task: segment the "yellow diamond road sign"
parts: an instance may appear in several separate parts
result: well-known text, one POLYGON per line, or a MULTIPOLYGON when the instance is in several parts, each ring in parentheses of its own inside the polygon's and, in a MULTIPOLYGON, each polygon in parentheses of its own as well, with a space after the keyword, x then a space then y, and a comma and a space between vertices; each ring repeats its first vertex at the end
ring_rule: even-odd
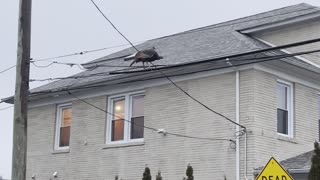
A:
POLYGON ((276 160, 272 157, 266 165, 259 175, 256 179, 257 180, 293 180, 293 179, 285 170, 276 160))

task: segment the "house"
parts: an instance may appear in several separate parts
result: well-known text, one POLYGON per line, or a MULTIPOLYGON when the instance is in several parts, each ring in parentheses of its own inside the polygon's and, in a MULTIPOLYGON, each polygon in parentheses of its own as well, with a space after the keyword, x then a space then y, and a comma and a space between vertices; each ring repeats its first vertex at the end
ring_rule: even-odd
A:
MULTIPOLYGON (((87 63, 83 65, 87 70, 67 79, 57 81, 31 90, 29 108, 27 166, 27 179, 62 179, 66 180, 83 179, 114 179, 116 175, 123 179, 140 179, 146 165, 151 168, 153 177, 159 169, 165 179, 182 179, 188 164, 193 166, 196 179, 207 180, 227 178, 233 180, 254 179, 258 167, 264 166, 271 156, 280 161, 297 156, 313 149, 313 141, 319 137, 319 121, 320 59, 316 53, 294 56, 290 54, 320 49, 320 43, 311 43, 263 51, 269 48, 320 38, 320 8, 306 4, 299 4, 255 15, 151 40, 136 46, 139 49, 156 48, 157 52, 165 58, 154 62, 156 69, 126 68, 119 66, 127 66, 131 63, 123 59, 135 53, 132 47, 87 63), (182 90, 215 112, 210 111, 186 95, 182 90)), ((5 102, 12 103, 12 98, 7 98, 5 102)))
MULTIPOLYGON (((286 169, 288 173, 290 173, 293 179, 298 180, 304 180, 308 179, 308 175, 311 167, 311 160, 314 153, 313 151, 309 151, 298 155, 294 157, 289 158, 280 162, 281 166, 285 168, 286 169)), ((258 167, 260 168, 256 168, 255 171, 256 175, 261 172, 262 168, 263 167, 258 167)))

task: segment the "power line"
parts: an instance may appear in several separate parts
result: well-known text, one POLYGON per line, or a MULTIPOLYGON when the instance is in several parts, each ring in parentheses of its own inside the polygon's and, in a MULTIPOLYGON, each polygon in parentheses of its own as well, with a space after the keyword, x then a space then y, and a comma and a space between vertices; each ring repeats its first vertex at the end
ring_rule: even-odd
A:
MULTIPOLYGON (((57 80, 74 79, 89 78, 87 77, 102 76, 110 75, 123 74, 130 74, 153 71, 154 69, 135 70, 133 71, 123 71, 126 70, 130 70, 143 67, 144 66, 137 66, 133 68, 131 68, 128 66, 121 66, 120 67, 128 67, 127 69, 121 69, 121 71, 113 71, 98 73, 87 75, 78 76, 64 77, 51 78, 41 79, 31 79, 30 82, 39 81, 50 81, 57 80)), ((236 59, 232 59, 226 58, 229 61, 234 61, 238 62, 243 61, 255 61, 251 63, 257 63, 260 61, 265 60, 269 61, 286 58, 293 57, 301 55, 305 55, 320 52, 320 48, 316 50, 306 51, 289 54, 285 54, 270 56, 261 57, 244 59, 240 59, 240 60, 236 59)), ((156 70, 171 68, 172 66, 177 67, 182 67, 182 65, 156 65, 153 64, 152 68, 153 67, 161 67, 156 70)), ((109 67, 108 65, 97 65, 94 67, 109 67)), ((217 60, 221 61, 225 61, 224 59, 218 58, 220 59, 215 59, 211 61, 217 61, 217 60)), ((114 66, 110 65, 110 67, 119 67, 120 66, 118 66, 114 66)), ((183 67, 184 66, 189 65, 184 63, 183 67)))
MULTIPOLYGON (((68 94, 78 100, 79 100, 84 103, 90 105, 90 106, 99 110, 107 114, 118 117, 119 118, 122 120, 133 124, 144 128, 152 131, 156 131, 159 129, 139 124, 128 120, 118 116, 99 107, 94 105, 83 99, 76 96, 69 91, 68 90, 68 94)), ((178 137, 188 138, 193 139, 203 140, 220 141, 229 141, 234 143, 234 140, 230 139, 222 138, 215 138, 199 137, 184 135, 175 133, 167 132, 165 133, 168 135, 172 135, 178 137)))
MULTIPOLYGON (((34 82, 39 81, 37 82, 50 81, 60 80, 73 79, 79 79, 92 77, 97 76, 103 76, 110 75, 111 72, 115 72, 113 71, 108 71, 106 72, 97 73, 86 75, 75 76, 59 77, 54 78, 36 79, 30 79, 30 82, 34 82)), ((88 71, 95 69, 99 67, 127 67, 124 69, 121 70, 129 70, 141 68, 144 68, 144 66, 124 66, 102 65, 97 65, 92 69, 88 69, 88 71)), ((153 67, 164 67, 168 65, 166 65, 156 65, 153 67)))
MULTIPOLYGON (((73 88, 62 89, 57 91, 42 91, 44 92, 33 93, 34 95, 46 93, 67 92, 65 91, 70 92, 72 90, 78 90, 90 88, 95 88, 104 87, 107 85, 97 85, 95 86, 88 86, 73 88)), ((177 76, 185 75, 194 73, 201 72, 209 71, 213 70, 226 68, 227 67, 224 67, 220 68, 213 68, 200 71, 189 73, 183 73, 176 75, 170 75, 170 77, 177 76)), ((154 78, 145 79, 141 80, 131 81, 129 82, 144 81, 154 79, 158 79, 163 77, 156 77, 154 78)), ((233 65, 231 66, 240 66, 245 65, 252 64, 252 62, 247 62, 245 63, 233 65)), ((276 59, 266 59, 258 62, 265 62, 273 60, 278 60, 276 59)), ((117 84, 120 84, 125 83, 127 82, 123 82, 119 83, 115 83, 111 85, 117 84)), ((255 61, 254 63, 256 63, 255 61)), ((43 99, 45 99, 44 97, 43 99)))
POLYGON ((14 66, 11 66, 1 71, 0 70, 0 74, 1 74, 9 70, 14 68, 15 66, 16 68, 16 65, 12 65, 14 66))
MULTIPOLYGON (((130 45, 131 44, 123 44, 119 45, 111 46, 103 48, 102 48, 91 50, 86 50, 74 53, 57 56, 54 56, 46 58, 32 59, 31 57, 30 62, 48 61, 56 59, 59 59, 73 56, 82 55, 90 53, 92 53, 105 50, 111 49, 119 47, 122 47, 130 45)), ((9 67, 8 68, 1 71, 0 70, 0 74, 12 69, 17 66, 15 65, 13 65, 9 67)), ((118 59, 119 58, 125 57, 129 55, 131 54, 128 54, 128 55, 122 56, 111 58, 110 57, 110 60, 118 59)), ((143 40, 145 41, 138 41, 133 43, 139 43, 144 42, 149 40, 143 40)), ((99 62, 95 62, 93 63, 97 63, 99 62)), ((109 59, 107 59, 105 60, 109 60, 109 59)), ((106 61, 104 60, 102 60, 102 61, 106 61)), ((148 39, 150 40, 152 39, 148 39)), ((76 64, 75 62, 74 64, 76 64)), ((80 63, 79 65, 81 65, 80 63)))
MULTIPOLYGON (((48 57, 49 58, 33 59, 35 60, 31 59, 31 60, 36 61, 46 61, 55 59, 59 59, 68 57, 80 55, 84 55, 90 53, 98 52, 101 51, 115 48, 122 47, 130 45, 131 44, 119 44, 121 45, 110 46, 102 48, 90 50, 84 50, 79 52, 67 54, 58 56, 48 57)), ((145 40, 143 41, 138 41, 133 43, 139 43, 144 42, 149 40, 145 40)))
POLYGON ((102 11, 98 6, 93 0, 90 0, 96 8, 101 14, 110 24, 126 41, 138 52, 139 52, 139 51, 127 37, 120 32, 117 28, 109 19, 102 11))
MULTIPOLYGON (((231 55, 209 59, 195 61, 184 63, 179 64, 165 67, 157 69, 164 69, 180 67, 194 65, 196 65, 211 62, 229 59, 229 61, 234 60, 231 58, 235 58, 239 57, 244 56, 261 53, 265 53, 265 52, 278 50, 290 48, 298 46, 320 42, 320 38, 316 38, 316 39, 307 40, 289 44, 278 46, 262 49, 252 51, 241 53, 231 55)), ((314 51, 298 52, 301 54, 295 53, 282 55, 285 56, 296 56, 301 55, 304 53, 315 53, 319 51, 317 50, 312 50, 314 51)), ((135 71, 129 72, 131 71, 125 72, 120 72, 123 74, 127 74, 139 72, 149 71, 151 70, 142 70, 140 71, 135 71)), ((252 58, 248 60, 255 60, 260 58, 252 58)), ((261 57, 262 59, 267 58, 269 57, 267 56, 263 57, 261 57)), ((116 71, 115 73, 111 73, 113 74, 117 74, 116 71)))
MULTIPOLYGON (((168 79, 172 84, 186 95, 199 104, 208 110, 222 117, 232 123, 245 129, 246 129, 246 127, 234 121, 220 113, 212 109, 194 97, 187 92, 182 88, 179 86, 168 77, 165 73, 158 69, 154 69, 160 72, 164 77, 168 79)), ((279 55, 279 57, 277 57, 277 59, 282 58, 286 58, 290 56, 290 57, 300 55, 306 52, 298 52, 300 53, 291 54, 279 55)), ((268 56, 270 57, 262 57, 266 60, 262 60, 265 61, 276 60, 274 59, 276 58, 268 56)), ((310 51, 307 53, 314 52, 319 52, 320 50, 316 50, 312 51, 310 51)), ((69 94, 70 94, 70 90, 68 89, 69 94)), ((151 64, 154 66, 152 62, 151 64)), ((257 62, 252 62, 255 63, 257 62)))
MULTIPOLYGON (((114 65, 100 64, 102 65, 96 65, 94 66, 95 68, 100 67, 118 67, 131 68, 132 69, 131 67, 133 67, 134 70, 136 68, 145 68, 145 66, 137 66, 135 65, 131 66, 127 65, 128 66, 122 65, 123 66, 119 65, 114 65)), ((154 66, 157 67, 162 67, 171 66, 169 65, 164 65, 158 64, 154 66)))
MULTIPOLYGON (((45 68, 50 66, 54 64, 62 65, 66 65, 71 67, 76 66, 77 66, 82 70, 88 70, 95 69, 101 67, 118 67, 129 68, 133 67, 133 69, 136 68, 143 68, 146 66, 137 66, 121 65, 114 65, 102 64, 98 65, 98 64, 95 65, 90 68, 85 69, 85 68, 81 67, 83 66, 82 64, 74 63, 70 63, 55 61, 49 61, 52 63, 45 65, 40 65, 36 64, 35 60, 30 62, 36 67, 41 68, 45 68)), ((164 67, 169 65, 154 65, 157 67, 164 67)), ((120 57, 122 57, 121 55, 120 57)))
MULTIPOLYGON (((198 63, 194 63, 194 62, 176 65, 169 66, 157 68, 157 70, 174 68, 181 67, 189 66, 197 64, 220 61, 232 61, 236 62, 245 61, 252 61, 251 63, 247 63, 245 64, 250 64, 268 61, 271 61, 281 59, 298 56, 303 55, 305 55, 320 52, 320 49, 317 50, 307 51, 296 53, 282 55, 270 56, 262 57, 258 58, 240 59, 241 60, 225 58, 219 58, 211 60, 205 61, 199 61, 198 63)), ((109 72, 110 75, 123 74, 131 74, 144 72, 153 71, 152 69, 143 69, 145 70, 127 71, 115 71, 109 72)))
MULTIPOLYGON (((302 11, 305 11, 315 9, 320 9, 316 7, 313 8, 307 8, 291 12, 281 13, 276 15, 272 15, 259 18, 255 18, 243 21, 239 21, 234 23, 230 23, 226 22, 220 23, 221 25, 218 24, 214 25, 209 25, 209 26, 191 30, 175 34, 162 37, 158 38, 149 39, 140 41, 134 42, 134 44, 138 43, 147 42, 145 41, 155 40, 168 37, 176 36, 184 34, 192 33, 206 30, 218 28, 226 26, 231 26, 239 24, 246 22, 250 22, 251 21, 264 19, 281 15, 283 15, 295 13, 302 11)), ((84 54, 96 52, 110 49, 120 47, 131 45, 129 42, 128 44, 124 44, 106 47, 97 49, 80 51, 80 52, 73 53, 57 56, 50 57, 46 58, 36 59, 32 61, 46 61, 54 59, 58 59, 68 57, 80 55, 84 55, 84 54)), ((12 66, 2 71, 0 71, 0 74, 9 70, 15 67, 15 65, 12 66)), ((98 63, 101 61, 97 61, 95 62, 91 62, 93 63, 98 63)), ((236 20, 232 20, 230 22, 234 21, 236 20)), ((112 58, 110 59, 114 59, 116 58, 112 58)), ((90 62, 88 63, 89 65, 90 63, 90 62)))
MULTIPOLYGON (((318 41, 318 39, 314 39, 310 41, 304 41, 296 43, 270 48, 268 48, 261 50, 254 51, 243 53, 232 55, 228 57, 220 57, 213 59, 211 59, 203 60, 207 62, 217 61, 220 60, 224 60, 232 56, 233 57, 237 57, 243 55, 248 55, 260 52, 272 50, 276 50, 281 49, 285 47, 289 47, 300 46, 309 43, 313 43, 317 41, 318 41)), ((102 84, 100 83, 102 82, 97 82, 86 86, 70 88, 66 89, 67 88, 61 88, 53 90, 48 90, 37 92, 31 93, 31 95, 35 95, 39 94, 50 93, 64 92, 68 90, 79 90, 86 89, 104 87, 108 85, 102 84), (97 84, 99 85, 94 85, 97 84)), ((283 55, 280 57, 275 58, 270 56, 266 57, 262 57, 266 59, 262 60, 253 62, 249 62, 233 65, 236 66, 249 65, 249 64, 265 62, 276 60, 281 58, 292 57, 298 55, 296 54, 286 54, 285 56, 283 55)), ((182 73, 178 74, 170 75, 170 77, 186 75, 201 72, 206 72, 208 71, 222 69, 227 68, 230 66, 225 66, 223 67, 218 67, 210 68, 198 71, 182 73)), ((139 71, 140 72, 135 71, 133 72, 113 72, 112 75, 117 74, 135 73, 139 73, 139 75, 134 75, 137 76, 144 76, 144 75, 152 73, 153 72, 139 71), (145 72, 142 74, 140 73, 145 72)), ((203 62, 203 61, 200 61, 188 63, 178 65, 181 67, 183 67, 188 65, 199 64, 203 62)), ((153 77, 151 78, 129 81, 132 82, 136 82, 149 80, 158 79, 162 77, 153 77)), ((97 74, 92 74, 85 77, 89 77, 95 75, 108 75, 106 74, 99 73, 97 74)), ((111 85, 117 84, 121 84, 129 82, 127 81, 123 81, 125 82, 118 83, 114 83, 111 85)), ((71 78, 77 79, 82 77, 69 77, 69 80, 71 78)), ((167 68, 178 67, 174 65, 170 66, 165 68, 167 68)), ((127 77, 122 77, 115 80, 124 79, 127 77)), ((60 79, 67 79, 68 77, 62 78, 60 79)), ((231 59, 231 61, 235 60, 237 59, 231 59)), ((301 56, 303 52, 300 52, 301 56)), ((114 80, 108 80, 110 81, 108 82, 112 81, 114 80)), ((311 52, 313 51, 309 51, 309 53, 311 52)))
POLYGON ((0 111, 1 111, 15 107, 13 106, 8 106, 10 107, 1 108, 0 111))
MULTIPOLYGON (((281 13, 274 15, 267 16, 259 18, 254 18, 249 20, 241 21, 233 23, 230 23, 226 22, 220 23, 221 25, 218 24, 200 28, 187 31, 171 35, 165 36, 159 38, 155 38, 142 41, 136 42, 134 44, 139 43, 154 40, 160 39, 168 37, 177 36, 185 34, 192 33, 205 30, 218 28, 226 26, 231 26, 239 24, 246 22, 250 22, 251 21, 264 19, 272 17, 276 17, 276 16, 289 14, 296 13, 302 11, 310 10, 315 9, 320 9, 316 7, 313 8, 307 8, 291 12, 281 13)), ((99 63, 106 60, 100 60, 102 61, 96 61, 87 63, 85 64, 90 64, 99 63)), ((111 61, 112 60, 116 58, 114 58, 110 58, 111 61)), ((123 56, 125 57, 129 55, 131 55, 130 54, 123 56)), ((236 20, 232 20, 230 22, 234 21, 236 20)), ((129 44, 124 44, 127 45, 131 45, 129 44)), ((105 59, 108 60, 110 60, 109 59, 105 59)), ((248 17, 243 17, 246 18, 248 17)))
MULTIPOLYGON (((101 82, 98 82, 87 86, 77 87, 71 89, 71 88, 68 89, 64 88, 57 90, 50 90, 32 93, 33 95, 49 93, 65 92, 68 90, 80 90, 94 88, 98 88, 108 86, 106 85, 101 84, 101 82), (99 84, 100 85, 95 85, 95 84, 99 84)), ((205 72, 209 71, 222 69, 230 67, 230 65, 226 65, 228 66, 210 68, 202 70, 199 71, 199 70, 192 72, 188 72, 170 75, 170 77, 174 77, 192 74, 196 73, 205 72)), ((270 61, 278 60, 280 59, 279 57, 273 58, 275 57, 270 57, 268 58, 264 58, 263 60, 257 61, 251 62, 253 61, 243 63, 235 64, 232 65, 236 67, 238 66, 249 65, 255 63, 269 62, 270 61)), ((139 80, 130 80, 129 82, 138 82, 150 80, 159 79, 164 77, 150 77, 152 78, 148 78, 139 80)), ((153 70, 148 71, 147 70, 143 71, 135 72, 140 74, 134 76, 142 76, 153 73, 153 70), (145 72, 142 74, 140 73, 145 72)), ((110 74, 125 74, 130 72, 113 72, 110 74)), ((296 55, 292 54, 288 54, 288 56, 286 57, 281 57, 281 59, 289 57, 293 57, 296 55)), ((125 81, 125 82, 109 84, 107 85, 111 85, 127 83, 128 81, 125 81)), ((92 74, 95 75, 109 75, 107 74, 98 73, 96 74, 92 74)), ((182 71, 184 71, 184 69, 183 69, 175 71, 175 72, 182 71)), ((116 79, 117 80, 121 79, 125 79, 127 77, 125 77, 116 79)))
MULTIPOLYGON (((214 110, 203 103, 191 95, 178 85, 174 82, 162 71, 158 69, 155 69, 155 70, 160 72, 166 79, 178 89, 181 91, 190 98, 194 101, 201 105, 202 106, 206 109, 214 113, 215 114, 220 116, 232 123, 244 129, 246 129, 246 127, 236 122, 222 114, 214 110)), ((313 53, 315 52, 319 52, 320 50, 316 50, 318 51, 312 51, 313 53)), ((95 106, 93 107, 95 107, 101 110, 103 110, 102 109, 95 106)), ((300 55, 303 53, 294 53, 300 55)), ((68 89, 69 94, 72 95, 70 91, 68 89)), ((151 61, 150 63, 154 66, 154 65, 151 61)), ((76 98, 80 100, 82 99, 76 98)), ((109 112, 106 113, 110 114, 109 112)), ((128 122, 130 122, 129 120, 128 122)))
MULTIPOLYGON (((206 109, 221 117, 238 126, 244 129, 246 129, 246 127, 234 121, 222 114, 214 110, 203 103, 197 99, 187 92, 182 88, 174 82, 166 75, 163 71, 155 69, 156 70, 160 72, 166 79, 178 89, 191 99, 196 102, 202 106, 206 109)), ((153 65, 153 64, 151 61, 150 63, 153 65)))
POLYGON ((36 67, 41 68, 46 68, 54 64, 55 64, 55 62, 49 63, 51 64, 40 66, 42 65, 38 65, 34 62, 30 62, 36 67))
POLYGON ((55 64, 62 65, 66 65, 71 67, 76 66, 80 69, 83 70, 87 70, 85 69, 80 65, 82 64, 72 63, 65 63, 56 61, 52 61, 50 64, 46 65, 39 65, 37 64, 33 61, 31 61, 31 65, 32 64, 36 67, 41 68, 45 68, 50 67, 50 66, 55 64))
POLYGON ((104 76, 109 75, 110 72, 100 72, 102 73, 98 73, 86 75, 77 76, 65 77, 50 78, 40 79, 30 79, 30 82, 34 82, 36 81, 40 82, 47 81, 62 80, 71 79, 79 79, 92 77, 97 76, 104 76))
POLYGON ((79 52, 68 54, 58 56, 48 57, 49 58, 35 59, 36 60, 32 59, 31 60, 36 62, 37 61, 46 61, 54 59, 57 59, 69 57, 78 55, 82 55, 86 54, 85 51, 80 51, 82 52, 79 52))

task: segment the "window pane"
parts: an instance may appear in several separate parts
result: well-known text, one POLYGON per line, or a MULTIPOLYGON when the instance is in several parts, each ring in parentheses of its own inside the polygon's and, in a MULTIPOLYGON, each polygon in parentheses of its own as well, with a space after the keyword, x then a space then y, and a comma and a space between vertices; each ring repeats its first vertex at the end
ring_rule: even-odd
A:
POLYGON ((62 116, 61 127, 66 127, 71 126, 72 114, 72 109, 70 108, 65 108, 63 109, 62 110, 62 116))
POLYGON ((69 146, 70 136, 70 126, 68 127, 61 127, 60 130, 60 140, 59 147, 62 147, 69 146))
POLYGON ((116 100, 112 103, 114 103, 113 106, 113 112, 114 116, 113 118, 114 120, 119 119, 124 119, 125 107, 125 100, 123 99, 119 100, 116 100))
POLYGON ((60 139, 59 143, 59 147, 62 147, 69 146, 70 136, 70 128, 72 120, 72 109, 70 108, 63 108, 61 114, 60 134, 59 140, 60 139))
POLYGON ((287 134, 288 134, 288 111, 284 110, 278 108, 277 111, 277 129, 278 133, 287 134))
POLYGON ((124 136, 124 120, 122 119, 116 119, 118 120, 113 120, 112 123, 112 135, 111 139, 112 141, 116 141, 123 140, 124 136))
POLYGON ((144 116, 144 96, 142 95, 138 96, 133 96, 132 99, 132 117, 139 117, 144 116))
POLYGON ((133 139, 143 138, 144 134, 144 127, 143 129, 144 123, 144 96, 142 95, 138 95, 140 96, 133 96, 132 99, 132 106, 131 125, 131 132, 130 136, 132 140, 133 139))
POLYGON ((143 116, 141 117, 137 117, 131 118, 131 139, 136 139, 145 137, 144 136, 144 118, 143 116))
POLYGON ((124 126, 125 108, 125 101, 124 99, 120 99, 118 100, 114 100, 113 103, 113 114, 114 114, 112 122, 112 134, 111 141, 116 141, 123 140, 124 138, 124 126))
POLYGON ((288 87, 282 84, 278 84, 277 89, 277 107, 284 110, 287 110, 287 100, 288 87))

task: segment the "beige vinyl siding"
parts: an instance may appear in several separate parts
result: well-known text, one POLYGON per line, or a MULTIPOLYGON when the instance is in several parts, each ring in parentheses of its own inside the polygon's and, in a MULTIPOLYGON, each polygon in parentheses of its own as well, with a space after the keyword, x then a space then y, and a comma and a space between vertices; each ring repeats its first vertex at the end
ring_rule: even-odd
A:
MULTIPOLYGON (((34 174, 40 179, 49 179, 54 172, 58 170, 58 179, 70 180, 79 179, 114 179, 115 174, 124 179, 141 179, 142 173, 146 164, 150 167, 154 177, 159 168, 165 179, 181 179, 185 174, 186 165, 190 163, 194 167, 195 175, 198 179, 211 180, 213 176, 223 180, 224 174, 229 179, 235 179, 235 152, 234 145, 227 141, 212 141, 182 138, 169 135, 165 136, 145 129, 145 145, 102 149, 105 145, 105 126, 106 114, 80 101, 72 101, 73 117, 71 128, 70 153, 53 154, 55 114, 55 105, 44 106, 30 109, 29 114, 28 168, 28 179, 34 174)), ((158 128, 163 128, 171 132, 193 136, 213 138, 233 138, 235 126, 224 119, 208 111, 187 97, 172 85, 162 85, 145 89, 145 125, 158 128)), ((235 73, 193 80, 179 83, 183 88, 210 107, 235 120, 235 73)), ((99 107, 106 108, 106 96, 100 97, 85 99, 99 107)))
MULTIPOLYGON (((164 179, 181 179, 185 174, 185 169, 189 162, 194 168, 195 177, 202 180, 223 179, 224 174, 229 179, 235 179, 235 169, 236 165, 234 144, 226 141, 209 141, 174 137, 169 135, 164 136, 152 131, 145 130, 144 145, 111 148, 105 145, 106 123, 106 117, 105 113, 83 102, 77 100, 72 102, 73 116, 71 128, 70 153, 53 153, 56 105, 50 105, 33 108, 29 110, 27 174, 29 179, 34 173, 39 179, 49 179, 55 171, 58 171, 58 179, 71 180, 75 179, 104 180, 114 179, 115 174, 121 178, 133 180, 141 178, 143 170, 146 164, 150 167, 154 178, 157 171, 161 169, 164 179)), ((272 155, 279 161, 313 149, 313 140, 318 137, 318 90, 293 82, 294 98, 294 139, 282 139, 277 133, 276 94, 277 80, 282 78, 265 72, 251 69, 240 72, 240 123, 248 127, 248 164, 247 173, 249 177, 253 177, 254 168, 263 167, 272 155)), ((170 132, 193 136, 215 138, 234 138, 235 132, 235 125, 205 109, 186 96, 171 84, 166 84, 145 89, 145 125, 157 128, 163 128, 170 132)), ((235 94, 235 73, 229 73, 204 78, 179 82, 180 86, 202 102, 231 119, 235 120, 236 99, 235 94)), ((84 99, 106 110, 107 96, 84 99)), ((240 137, 241 147, 241 179, 244 179, 244 138, 240 137)))
POLYGON ((248 174, 253 175, 253 169, 264 166, 270 157, 274 157, 279 161, 295 156, 313 149, 313 142, 318 136, 318 110, 319 106, 317 100, 317 96, 318 90, 293 82, 294 112, 293 118, 294 124, 294 138, 289 138, 278 135, 277 130, 276 92, 277 80, 282 78, 271 74, 257 70, 253 73, 254 79, 254 98, 252 107, 254 112, 252 115, 254 125, 248 127, 253 132, 247 136, 254 137, 252 142, 248 138, 248 149, 249 161, 248 174), (250 162, 250 158, 253 158, 253 162, 250 162), (249 157, 253 154, 254 157, 249 157))

